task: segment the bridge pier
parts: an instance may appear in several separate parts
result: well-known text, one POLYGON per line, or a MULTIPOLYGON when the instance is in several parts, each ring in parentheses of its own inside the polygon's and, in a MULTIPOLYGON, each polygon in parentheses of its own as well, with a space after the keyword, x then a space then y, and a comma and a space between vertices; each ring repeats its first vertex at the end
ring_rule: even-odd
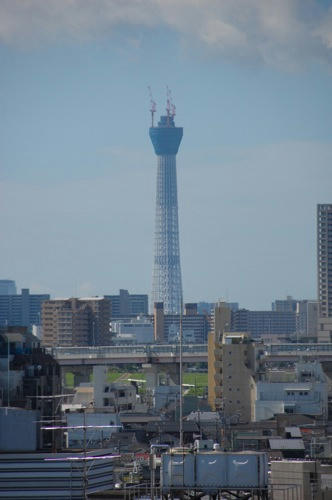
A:
POLYGON ((179 385, 180 383, 179 364, 172 362, 174 363, 150 363, 142 365, 144 369, 146 376, 146 387, 149 389, 153 389, 161 385, 171 385, 169 386, 179 385))
POLYGON ((61 381, 62 387, 66 387, 66 382, 67 374, 70 373, 74 375, 73 385, 76 387, 83 383, 90 382, 90 378, 92 373, 92 366, 90 365, 71 366, 67 366, 61 365, 61 381))

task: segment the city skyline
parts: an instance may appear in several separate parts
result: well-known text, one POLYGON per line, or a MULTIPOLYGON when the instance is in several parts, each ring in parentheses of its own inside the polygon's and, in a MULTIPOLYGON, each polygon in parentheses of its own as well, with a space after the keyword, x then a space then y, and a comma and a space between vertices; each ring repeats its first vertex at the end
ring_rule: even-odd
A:
MULTIPOLYGON (((299 298, 317 299, 316 246, 316 205, 330 202, 332 150, 331 57, 330 41, 332 12, 328 2, 280 2, 268 11, 254 0, 236 7, 221 1, 219 9, 209 0, 206 10, 187 0, 181 8, 169 2, 142 2, 141 10, 127 2, 101 2, 100 15, 83 0, 76 3, 31 1, 25 10, 14 0, 0 4, 0 56, 3 72, 0 84, 1 189, 0 220, 4 240, 0 250, 1 278, 15 279, 19 288, 30 288, 32 293, 49 293, 53 296, 103 295, 124 288, 137 293, 150 293, 153 250, 154 160, 146 131, 149 125, 149 83, 158 102, 164 102, 167 84, 172 88, 177 106, 178 121, 185 130, 185 140, 180 150, 178 177, 180 235, 184 302, 224 298, 252 309, 269 309, 272 300, 290 295, 299 298)), ((158 116, 165 111, 158 106, 158 116)))

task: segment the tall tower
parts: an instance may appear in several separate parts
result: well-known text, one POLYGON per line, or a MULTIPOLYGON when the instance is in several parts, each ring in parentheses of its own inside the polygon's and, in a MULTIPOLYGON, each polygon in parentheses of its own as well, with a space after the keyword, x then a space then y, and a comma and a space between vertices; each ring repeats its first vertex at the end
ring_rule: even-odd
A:
POLYGON ((166 115, 161 117, 156 128, 153 122, 153 117, 155 110, 155 104, 152 100, 152 124, 149 133, 155 152, 158 158, 155 225, 155 237, 152 294, 152 303, 159 302, 164 302, 164 312, 167 314, 180 312, 182 301, 182 285, 180 259, 178 218, 177 183, 176 170, 176 157, 183 134, 183 128, 176 127, 174 122, 175 108, 171 103, 168 95, 166 115))

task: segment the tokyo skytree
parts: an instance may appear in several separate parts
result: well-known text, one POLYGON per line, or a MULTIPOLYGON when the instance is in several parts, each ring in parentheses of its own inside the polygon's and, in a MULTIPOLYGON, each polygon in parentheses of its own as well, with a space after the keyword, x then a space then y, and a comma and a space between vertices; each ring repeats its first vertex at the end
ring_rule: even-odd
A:
POLYGON ((169 90, 167 100, 166 115, 161 116, 157 126, 154 126, 154 114, 157 109, 151 95, 151 107, 152 125, 148 131, 158 160, 157 167, 156 201, 155 224, 153 273, 152 294, 152 305, 156 302, 164 302, 164 313, 169 314, 180 313, 182 301, 182 285, 180 259, 179 236, 177 191, 176 157, 183 134, 183 128, 175 126, 174 118, 175 114, 175 107, 172 103, 169 90))

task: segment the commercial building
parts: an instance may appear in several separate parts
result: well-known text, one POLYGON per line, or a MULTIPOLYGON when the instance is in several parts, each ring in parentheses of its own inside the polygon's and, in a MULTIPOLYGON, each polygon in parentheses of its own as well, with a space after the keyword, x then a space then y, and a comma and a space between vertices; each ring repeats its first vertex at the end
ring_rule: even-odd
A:
POLYGON ((324 419, 327 418, 328 400, 328 390, 327 379, 319 362, 296 362, 294 372, 280 371, 270 372, 269 380, 257 380, 251 379, 252 389, 251 399, 252 413, 251 417, 253 421, 267 420, 281 413, 310 415, 324 419))
POLYGON ((163 301, 165 314, 179 314, 182 306, 182 282, 181 273, 178 216, 176 157, 183 134, 183 129, 175 126, 174 118, 175 110, 168 97, 167 106, 167 116, 161 116, 157 126, 155 127, 153 121, 156 103, 152 103, 152 125, 148 131, 156 154, 158 158, 156 204, 155 221, 155 236, 152 293, 152 304, 163 301))
POLYGON ((245 309, 241 309, 232 312, 231 329, 233 331, 239 331, 248 332, 254 338, 258 338, 267 335, 286 335, 290 336, 295 334, 296 330, 296 311, 252 311, 245 309))
MULTIPOLYGON (((198 312, 201 314, 211 314, 211 316, 214 312, 215 307, 217 303, 215 302, 208 302, 200 301, 202 302, 198 302, 197 307, 198 312)), ((226 302, 222 301, 231 311, 235 311, 239 309, 239 303, 237 302, 226 302)), ((221 301, 217 302, 220 303, 220 302, 221 301)))
POLYGON ((148 314, 148 295, 144 294, 130 294, 126 289, 120 289, 118 295, 105 295, 105 298, 109 299, 111 303, 111 315, 112 319, 142 315, 143 314, 148 314))
POLYGON ((319 204, 317 207, 317 264, 318 286, 319 313, 318 330, 318 342, 332 342, 332 204, 319 204))
POLYGON ((22 289, 21 294, 8 294, 0 295, 0 326, 26 326, 31 328, 33 324, 40 324, 40 315, 43 302, 50 299, 49 294, 30 294, 29 289, 22 289))
POLYGON ((296 312, 298 300, 293 298, 292 296, 287 296, 286 299, 279 299, 275 300, 272 304, 272 311, 285 312, 296 312))
POLYGON ((317 339, 318 318, 319 308, 319 304, 317 300, 302 300, 297 302, 296 317, 296 339, 305 341, 309 338, 313 339, 317 339))
MULTIPOLYGON (((206 315, 197 313, 197 304, 185 304, 185 309, 184 314, 182 317, 182 327, 183 339, 186 339, 186 343, 206 343, 209 327, 208 320, 206 315)), ((178 341, 180 329, 180 314, 166 314, 164 310, 163 303, 158 302, 154 304, 154 315, 153 319, 154 323, 154 337, 156 342, 161 342, 165 343, 178 341)))
POLYGON ((9 280, 4 279, 0 280, 0 295, 16 295, 17 293, 16 285, 14 280, 9 280))
POLYGON ((114 321, 111 322, 111 326, 113 341, 114 344, 118 345, 123 344, 127 345, 132 344, 149 344, 154 342, 154 332, 153 323, 151 319, 147 317, 139 317, 131 319, 130 320, 126 319, 114 321))
MULTIPOLYGON (((287 298, 282 300, 275 300, 272 304, 272 311, 282 313, 295 313, 295 328, 296 338, 299 340, 310 337, 312 339, 317 339, 318 311, 318 300, 301 300, 295 299, 291 296, 287 296, 287 298)), ((293 328, 292 324, 289 325, 293 328)))
POLYGON ((111 345, 110 320, 110 302, 107 298, 101 297, 89 297, 87 298, 74 298, 47 300, 43 303, 42 310, 42 344, 47 347, 66 346, 111 345))

